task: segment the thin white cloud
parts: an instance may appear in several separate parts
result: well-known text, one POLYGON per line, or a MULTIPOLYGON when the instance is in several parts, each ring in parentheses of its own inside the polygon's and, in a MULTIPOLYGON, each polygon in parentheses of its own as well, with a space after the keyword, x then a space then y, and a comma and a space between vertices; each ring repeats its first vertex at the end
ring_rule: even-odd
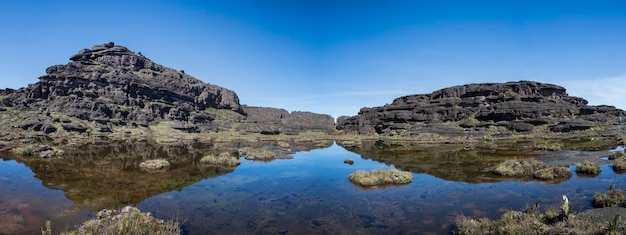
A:
POLYGON ((621 109, 626 109, 626 74, 614 77, 598 79, 582 80, 574 81, 563 84, 569 95, 581 97, 587 99, 590 105, 610 105, 615 106, 621 109))

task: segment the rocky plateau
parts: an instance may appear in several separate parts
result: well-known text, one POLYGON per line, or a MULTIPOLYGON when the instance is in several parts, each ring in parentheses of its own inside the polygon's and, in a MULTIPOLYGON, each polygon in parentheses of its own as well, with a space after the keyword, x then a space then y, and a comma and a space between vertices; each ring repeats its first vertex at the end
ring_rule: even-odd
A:
POLYGON ((409 95, 397 98, 391 103, 383 106, 361 109, 358 115, 350 117, 344 116, 338 118, 337 129, 365 134, 402 135, 410 136, 421 133, 460 134, 471 132, 480 133, 490 129, 501 127, 513 132, 533 132, 538 126, 547 125, 551 132, 566 132, 589 129, 596 125, 621 124, 620 118, 625 114, 623 110, 608 105, 592 106, 588 105, 588 101, 582 98, 567 95, 565 88, 557 85, 528 81, 518 82, 468 84, 441 89, 428 94, 409 95))

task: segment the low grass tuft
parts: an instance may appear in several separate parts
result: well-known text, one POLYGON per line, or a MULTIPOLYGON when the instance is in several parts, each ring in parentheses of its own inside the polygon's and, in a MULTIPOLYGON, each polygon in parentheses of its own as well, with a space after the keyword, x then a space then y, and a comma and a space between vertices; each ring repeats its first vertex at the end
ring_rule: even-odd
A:
POLYGON ((213 155, 207 155, 200 159, 200 163, 202 164, 213 165, 232 166, 236 166, 240 164, 240 163, 239 159, 233 156, 228 152, 221 152, 217 157, 213 155))
POLYGON ((538 170, 533 173, 533 177, 540 180, 548 180, 563 179, 572 177, 572 174, 568 167, 553 166, 544 169, 538 170))
POLYGON ((70 235, 87 234, 119 234, 136 235, 145 234, 168 235, 181 234, 181 230, 178 222, 172 221, 166 221, 155 218, 148 213, 142 213, 139 209, 128 206, 120 210, 115 211, 109 210, 104 210, 98 213, 98 218, 84 222, 80 227, 72 231, 60 234, 70 235))
POLYGON ((165 159, 154 159, 150 160, 144 161, 140 163, 140 169, 150 172, 157 172, 164 171, 170 168, 170 162, 165 159))
POLYGON ((546 168, 546 164, 538 160, 532 160, 524 160, 520 161, 516 160, 508 160, 502 163, 498 164, 493 172, 498 175, 515 177, 522 176, 531 176, 535 171, 546 168))
POLYGON ((599 192, 594 195, 593 203, 592 203, 595 208, 600 208, 614 206, 625 206, 626 204, 626 199, 624 193, 624 191, 620 189, 616 189, 614 185, 612 185, 606 193, 599 193, 599 192))
POLYGON ((244 156, 246 160, 252 160, 269 161, 274 160, 278 155, 274 152, 268 150, 262 149, 257 149, 248 147, 244 147, 239 149, 238 152, 241 156, 244 156))
POLYGON ((618 158, 620 159, 616 159, 612 166, 612 169, 617 172, 622 172, 626 171, 626 158, 618 158))
POLYGON ((584 161, 584 162, 576 164, 576 170, 575 170, 577 173, 588 174, 596 175, 600 173, 601 170, 599 166, 598 165, 588 161, 584 161))
POLYGON ((385 170, 377 169, 370 172, 362 171, 358 171, 353 173, 349 175, 349 179, 352 183, 357 184, 364 187, 369 187, 389 185, 400 184, 407 184, 413 182, 413 175, 409 172, 401 171, 394 169, 385 170))

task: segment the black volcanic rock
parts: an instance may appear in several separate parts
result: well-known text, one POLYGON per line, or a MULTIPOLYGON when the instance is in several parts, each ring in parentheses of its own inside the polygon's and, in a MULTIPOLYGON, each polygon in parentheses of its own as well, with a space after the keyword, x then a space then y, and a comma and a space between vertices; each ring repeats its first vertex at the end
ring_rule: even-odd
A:
POLYGON ((335 128, 335 123, 333 118, 329 115, 295 111, 290 113, 287 110, 275 108, 244 106, 244 110, 247 115, 246 119, 237 128, 237 130, 242 133, 281 134, 296 134, 307 131, 333 132, 335 128))
POLYGON ((140 128, 148 128, 164 121, 170 121, 165 124, 176 130, 186 132, 237 131, 241 133, 284 134, 297 134, 308 130, 330 132, 335 130, 334 121, 331 116, 306 112, 295 112, 289 113, 285 110, 273 108, 247 107, 240 105, 238 96, 233 91, 217 86, 205 83, 181 71, 165 67, 153 62, 141 54, 110 42, 87 49, 83 49, 71 56, 69 64, 52 66, 46 69, 46 75, 40 77, 38 82, 17 90, 0 88, 0 113, 5 112, 0 129, 18 129, 26 131, 37 131, 48 134, 60 131, 79 133, 114 133, 114 126, 125 125, 140 128))
POLYGON ((243 113, 238 97, 233 91, 203 82, 191 76, 176 70, 159 65, 140 54, 135 53, 124 47, 109 43, 101 45, 96 45, 89 49, 80 50, 78 54, 71 56, 69 64, 52 66, 46 69, 46 75, 40 77, 38 82, 16 91, 6 90, 0 91, 3 97, 0 104, 20 110, 51 112, 61 112, 85 120, 109 120, 114 119, 123 120, 127 123, 148 123, 160 120, 188 120, 193 113, 207 108, 226 109, 243 113))
POLYGON ((382 134, 410 134, 415 132, 424 125, 447 122, 459 124, 460 128, 476 127, 483 128, 494 125, 503 126, 515 131, 525 132, 534 130, 534 126, 546 124, 551 122, 559 123, 552 128, 553 131, 562 132, 574 130, 583 130, 592 127, 588 122, 615 122, 619 117, 624 115, 624 111, 611 106, 588 106, 587 101, 581 98, 568 96, 564 87, 555 85, 529 81, 471 84, 451 87, 442 89, 429 94, 410 95, 395 99, 391 104, 372 108, 362 108, 356 117, 339 117, 337 126, 338 130, 356 131, 361 134, 375 133, 382 134), (567 119, 581 119, 574 122, 567 119))

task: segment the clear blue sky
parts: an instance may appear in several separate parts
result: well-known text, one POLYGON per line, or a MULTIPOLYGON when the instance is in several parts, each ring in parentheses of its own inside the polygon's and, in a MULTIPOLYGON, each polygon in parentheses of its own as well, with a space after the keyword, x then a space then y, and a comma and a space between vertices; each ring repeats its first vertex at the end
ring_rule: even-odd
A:
POLYGON ((243 104, 284 108, 291 111, 310 111, 334 115, 355 115, 361 107, 381 106, 402 95, 430 92, 440 88, 468 83, 531 80, 558 84, 567 88, 569 94, 586 98, 593 104, 607 104, 626 109, 626 1, 366 1, 317 0, 137 1, 110 0, 106 1, 28 1, 8 0, 0 2, 0 88, 18 88, 37 81, 49 65, 69 63, 69 57, 80 49, 111 41, 143 54, 152 60, 165 66, 184 70, 191 75, 206 82, 235 90, 243 104))

